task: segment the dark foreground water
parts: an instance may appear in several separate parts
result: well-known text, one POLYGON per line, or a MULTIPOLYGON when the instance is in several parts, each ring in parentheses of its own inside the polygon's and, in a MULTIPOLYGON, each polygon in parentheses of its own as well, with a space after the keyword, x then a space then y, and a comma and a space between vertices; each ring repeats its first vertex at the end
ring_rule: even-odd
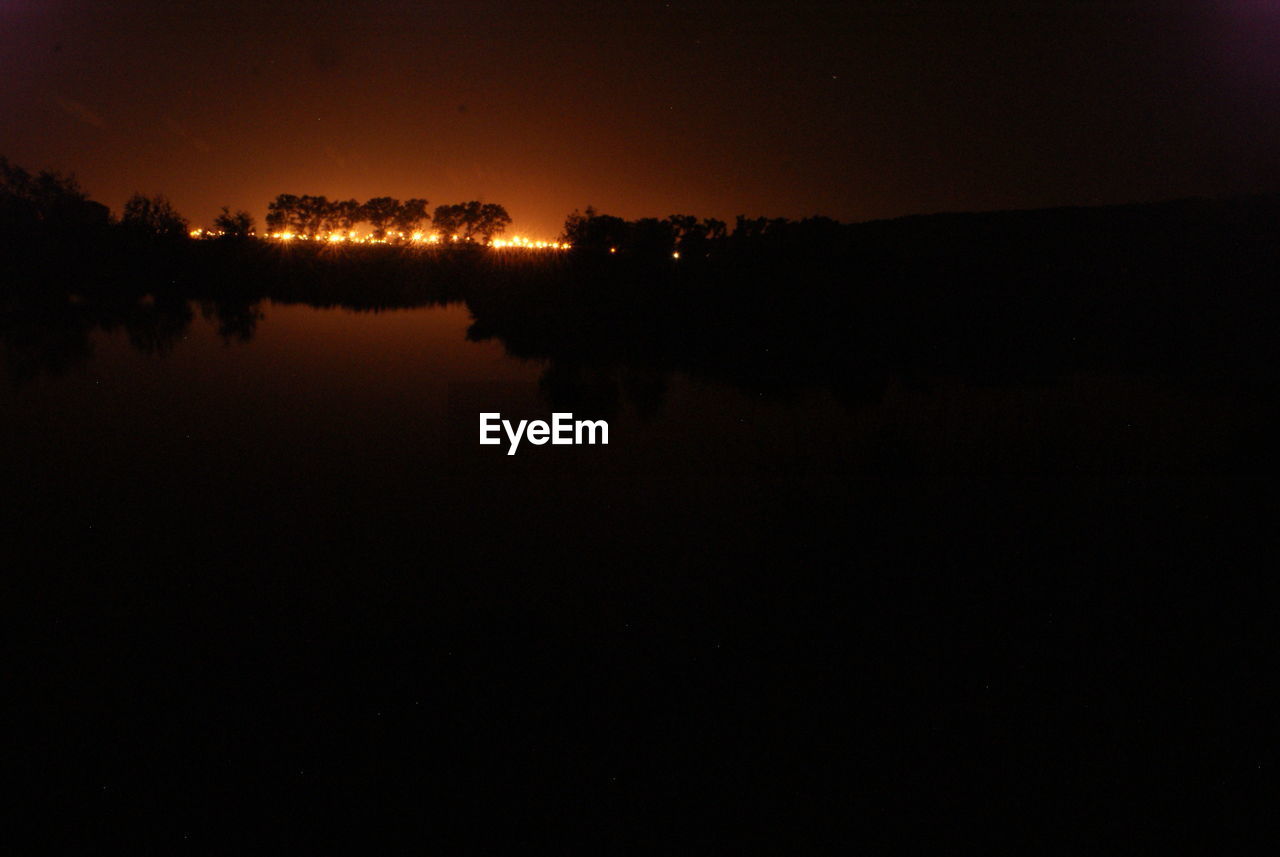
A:
POLYGON ((1275 786, 1276 743, 1267 740, 1272 657, 1262 641, 1275 613, 1258 570, 1272 541, 1260 397, 1188 378, 1116 371, 980 384, 963 377, 887 378, 855 397, 800 385, 766 392, 650 367, 515 360, 499 340, 469 341, 465 304, 371 313, 265 303, 255 325, 174 307, 143 322, 72 327, 37 317, 7 327, 7 381, 0 389, 0 476, 5 624, 6 776, 21 794, 11 820, 53 817, 35 828, 47 851, 163 853, 377 853, 408 836, 419 853, 735 853, 745 843, 787 853, 1002 840, 1048 854, 1171 832, 1224 846, 1254 822, 1252 803, 1275 786), (608 446, 480 447, 478 413, 544 419, 555 408, 611 420, 608 446))

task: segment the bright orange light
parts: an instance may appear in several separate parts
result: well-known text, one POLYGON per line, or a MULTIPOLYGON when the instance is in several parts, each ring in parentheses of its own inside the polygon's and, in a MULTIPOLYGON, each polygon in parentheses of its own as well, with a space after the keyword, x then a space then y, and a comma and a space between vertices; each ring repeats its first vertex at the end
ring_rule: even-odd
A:
MULTIPOLYGON (((375 238, 371 235, 361 235, 355 231, 341 232, 327 232, 313 235, 284 232, 264 233, 265 238, 282 241, 314 241, 332 244, 343 243, 378 244, 394 243, 399 239, 414 243, 440 244, 444 241, 478 243, 474 236, 453 235, 443 236, 437 233, 414 232, 410 235, 402 232, 388 232, 384 238, 375 238)), ((509 238, 496 238, 491 240, 488 246, 493 249, 556 250, 567 250, 571 248, 571 244, 547 240, 537 240, 514 234, 509 238)), ((197 229, 190 232, 193 238, 205 238, 223 234, 222 232, 197 229)))

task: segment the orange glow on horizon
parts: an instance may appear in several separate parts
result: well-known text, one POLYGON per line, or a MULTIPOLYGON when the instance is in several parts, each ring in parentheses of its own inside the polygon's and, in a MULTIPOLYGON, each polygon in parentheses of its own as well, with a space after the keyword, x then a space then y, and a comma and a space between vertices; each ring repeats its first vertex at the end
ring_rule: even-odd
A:
MULTIPOLYGON (((445 242, 445 238, 437 233, 414 232, 410 235, 400 232, 386 232, 384 238, 374 238, 372 234, 344 233, 321 233, 314 235, 299 234, 287 231, 266 233, 263 237, 269 240, 288 242, 297 240, 333 244, 347 243, 358 244, 378 244, 399 243, 417 245, 437 245, 445 242)), ((571 249, 572 244, 553 240, 533 239, 523 236, 515 235, 509 238, 494 238, 486 246, 496 250, 548 250, 561 251, 571 249)), ((192 239, 214 238, 225 234, 219 231, 196 229, 189 233, 192 239)), ((474 239, 452 234, 448 240, 452 242, 471 243, 480 243, 474 239)))

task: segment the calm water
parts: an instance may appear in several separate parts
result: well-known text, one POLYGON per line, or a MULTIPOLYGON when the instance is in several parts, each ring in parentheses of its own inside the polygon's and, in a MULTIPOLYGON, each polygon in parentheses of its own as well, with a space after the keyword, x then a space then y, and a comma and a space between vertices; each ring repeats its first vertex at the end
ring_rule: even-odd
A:
MULTIPOLYGON (((882 499, 920 487, 983 491, 1015 481, 1039 485, 1247 475, 1237 449, 1257 420, 1247 403, 1146 378, 1070 376, 1034 385, 981 386, 948 377, 912 383, 893 377, 864 401, 841 403, 820 388, 758 393, 676 373, 626 366, 565 366, 508 357, 500 341, 468 342, 469 313, 463 304, 373 313, 268 304, 248 339, 219 334, 219 321, 190 306, 190 325, 136 320, 106 331, 91 325, 73 348, 59 338, 36 337, 38 360, 11 348, 10 369, 27 373, 3 389, 4 470, 21 543, 42 532, 29 567, 52 565, 47 550, 106 560, 124 551, 150 575, 179 580, 201 566, 261 567, 271 577, 291 566, 321 565, 362 586, 362 578, 389 564, 415 575, 486 575, 485 564, 537 566, 545 550, 564 573, 598 579, 611 564, 635 567, 645 578, 675 564, 705 574, 704 560, 769 558, 784 564, 803 555, 770 532, 770 525, 894 527, 905 523, 876 509, 882 499), (559 409, 611 420, 611 445, 593 447, 480 447, 477 414, 492 410, 514 419, 549 418, 553 396, 559 409), (872 519, 854 514, 865 503, 872 519)), ((531 572, 522 586, 539 589, 539 576, 531 572)))
MULTIPOLYGON (((1259 526, 1250 459, 1262 420, 1248 398, 1137 375, 1069 375, 1035 384, 980 386, 961 378, 889 379, 860 401, 841 400, 821 388, 759 392, 649 367, 554 364, 511 358, 500 341, 469 341, 465 304, 372 313, 266 304, 247 338, 193 304, 190 323, 62 324, 38 319, 7 330, 8 382, 0 390, 6 607, 16 648, 9 688, 34 747, 17 761, 40 785, 32 799, 86 818, 133 821, 145 843, 236 842, 208 796, 246 789, 240 811, 284 818, 282 830, 368 823, 389 806, 403 823, 426 832, 463 825, 480 797, 531 830, 575 800, 638 848, 675 819, 697 818, 698 795, 717 788, 748 832, 769 812, 813 833, 855 798, 902 810, 919 793, 1001 791, 1022 775, 1050 789, 1079 789, 1116 762, 1116 743, 1145 759, 1156 740, 1185 735, 1176 682, 1154 674, 1133 654, 1162 646, 1170 671, 1230 685, 1244 667, 1215 657, 1242 590, 1204 560, 1259 526), (554 408, 611 420, 608 447, 479 447, 478 412, 545 419, 554 408), (1117 715, 1133 699, 1169 701, 1168 714, 1138 728, 1117 715), (1095 752, 1075 759, 1031 738, 1039 729, 1095 752), (1177 629, 1200 627, 1194 647, 1177 629)), ((1225 743, 1217 762, 1242 771, 1250 753, 1225 743)), ((1142 776, 1167 773, 1167 758, 1142 776)))

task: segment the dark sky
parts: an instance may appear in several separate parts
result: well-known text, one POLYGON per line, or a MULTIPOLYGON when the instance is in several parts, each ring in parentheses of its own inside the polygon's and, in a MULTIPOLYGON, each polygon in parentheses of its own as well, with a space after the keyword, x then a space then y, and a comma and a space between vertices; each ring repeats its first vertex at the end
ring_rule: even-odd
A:
POLYGON ((627 217, 689 213, 705 216, 824 214, 849 221, 919 212, 1129 201, 1280 190, 1280 3, 1257 0, 1130 2, 1123 0, 752 2, 353 2, 0 0, 0 153, 25 166, 75 171, 91 195, 117 209, 132 191, 165 192, 195 224, 208 223, 223 203, 263 216, 267 200, 282 191, 342 197, 425 196, 434 204, 475 198, 506 204, 520 233, 551 237, 571 209, 588 205, 627 217))

